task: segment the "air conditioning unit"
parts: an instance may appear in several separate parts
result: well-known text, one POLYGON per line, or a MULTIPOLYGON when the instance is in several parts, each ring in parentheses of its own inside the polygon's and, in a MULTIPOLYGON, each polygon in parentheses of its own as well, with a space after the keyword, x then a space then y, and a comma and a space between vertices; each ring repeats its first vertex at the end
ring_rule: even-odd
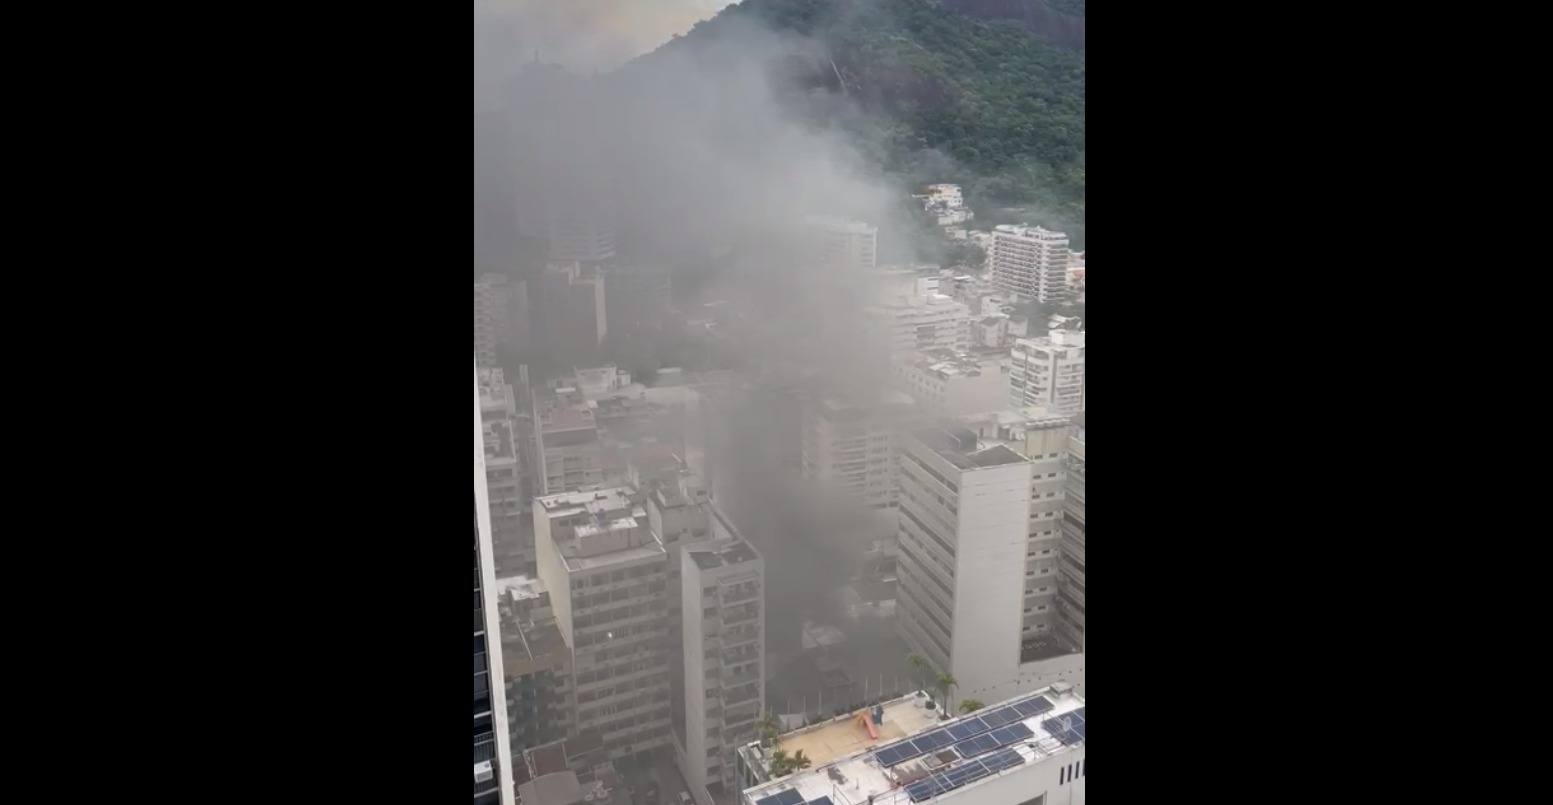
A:
POLYGON ((484 783, 489 782, 493 779, 494 775, 493 765, 491 761, 483 761, 474 765, 474 778, 476 783, 484 783))

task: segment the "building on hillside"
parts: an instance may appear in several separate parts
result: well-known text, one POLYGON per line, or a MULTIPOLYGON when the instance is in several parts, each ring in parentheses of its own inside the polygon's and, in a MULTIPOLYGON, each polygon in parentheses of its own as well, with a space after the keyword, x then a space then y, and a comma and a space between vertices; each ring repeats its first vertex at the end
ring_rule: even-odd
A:
POLYGON ((863 313, 871 322, 876 337, 882 339, 882 344, 891 354, 934 348, 966 350, 971 344, 971 314, 968 307, 941 293, 898 298, 892 301, 865 307, 863 313))
POLYGON ((646 513, 631 489, 614 487, 593 492, 578 492, 537 498, 534 510, 539 579, 550 593, 556 623, 573 656, 569 684, 574 696, 574 737, 566 742, 571 763, 593 762, 630 756, 671 745, 671 690, 668 623, 665 614, 668 574, 665 550, 649 530, 646 513))
POLYGON ((495 592, 495 567, 486 479, 484 430, 482 424, 478 369, 476 369, 474 394, 474 637, 473 641, 474 691, 473 703, 474 805, 514 805, 514 780, 511 766, 506 697, 498 694, 504 686, 499 616, 495 592))
MULTIPOLYGON (((885 739, 863 749, 813 764, 805 770, 748 787, 738 805, 919 805, 930 802, 958 805, 1084 805, 1086 792, 1086 702, 1067 686, 1058 684, 995 704, 907 735, 885 739)), ((751 767, 760 768, 765 750, 757 745, 741 749, 741 758, 752 758, 751 767)), ((784 751, 797 742, 798 732, 781 742, 784 751)), ((858 720, 850 725, 859 732, 866 728, 858 720)))
POLYGON ((1011 353, 1009 381, 1009 403, 1016 408, 1039 406, 1050 407, 1063 414, 1073 414, 1084 410, 1086 357, 1084 331, 1051 331, 1045 338, 1018 339, 1011 353))
POLYGON ((899 389, 914 398, 925 413, 943 416, 957 416, 1001 410, 1007 406, 1008 386, 1005 364, 1006 356, 995 354, 985 355, 940 348, 896 354, 893 365, 894 373, 899 389))
MULTIPOLYGON (((1036 464, 1021 451, 1033 452, 1030 441, 983 440, 962 425, 948 423, 916 431, 902 439, 898 563, 898 620, 902 638, 936 668, 955 675, 962 696, 984 700, 1001 698, 1059 680, 1083 687, 1081 656, 1073 646, 1052 645, 1049 628, 1043 628, 1055 585, 1055 557, 1049 552, 1055 545, 1053 518, 1042 516, 1049 504, 1044 491, 1061 479, 1035 478, 1036 464)), ((1040 466, 1044 471, 1050 463, 1043 452, 1040 466)), ((1033 446, 1045 449, 1040 435, 1033 446)))
POLYGON ((1067 270, 1070 244, 1066 235, 1039 227, 1000 225, 993 229, 993 241, 989 256, 995 285, 1001 290, 1017 295, 1022 299, 1058 304, 1068 301, 1067 270))
POLYGON ((896 505, 896 452, 900 433, 918 419, 919 413, 912 397, 898 392, 886 392, 876 400, 862 404, 833 398, 814 401, 805 406, 803 414, 802 457, 803 475, 873 509, 893 509, 896 505))

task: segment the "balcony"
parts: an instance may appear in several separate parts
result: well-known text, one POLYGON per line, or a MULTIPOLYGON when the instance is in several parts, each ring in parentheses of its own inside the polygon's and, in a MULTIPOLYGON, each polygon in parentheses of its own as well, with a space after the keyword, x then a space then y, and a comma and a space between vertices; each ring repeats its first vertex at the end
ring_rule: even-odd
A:
POLYGON ((755 672, 731 673, 724 672, 720 677, 721 684, 725 687, 734 687, 759 682, 759 674, 755 672))
POLYGON ((721 636, 722 644, 725 649, 731 649, 745 644, 758 642, 761 638, 759 628, 743 628, 723 632, 721 636))
POLYGON ((759 686, 754 684, 747 684, 736 688, 723 690, 721 697, 726 713, 732 712, 740 706, 758 700, 759 696, 759 686))
POLYGON ((724 626, 732 626, 756 620, 759 615, 759 606, 755 604, 745 604, 740 606, 723 609, 721 613, 721 620, 724 626))
POLYGON ((760 588, 758 584, 748 582, 735 585, 724 586, 719 589, 721 606, 730 607, 748 602, 753 601, 759 596, 760 588))

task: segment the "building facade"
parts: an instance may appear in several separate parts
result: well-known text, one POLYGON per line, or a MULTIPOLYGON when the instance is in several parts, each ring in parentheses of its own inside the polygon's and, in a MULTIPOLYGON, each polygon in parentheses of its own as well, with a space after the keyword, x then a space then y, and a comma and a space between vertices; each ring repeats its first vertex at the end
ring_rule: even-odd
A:
POLYGON ((474 514, 475 523, 474 554, 474 755, 475 805, 515 805, 501 647, 499 616, 494 588, 495 578, 489 507, 486 485, 485 447, 477 370, 474 394, 474 514))
POLYGON ((545 496, 536 500, 534 511, 539 579, 549 592, 557 626, 572 652, 570 685, 575 737, 566 744, 574 762, 597 762, 641 753, 671 744, 671 671, 668 651, 670 632, 665 614, 668 582, 667 553, 649 530, 646 512, 631 489, 616 487, 597 491, 545 496))
POLYGON ((1082 651, 1085 645, 1084 620, 1085 599, 1084 595, 1085 497, 1085 414, 1081 412, 1075 416, 1068 434, 1064 459, 1066 478, 1064 508, 1061 521, 1061 548, 1057 623, 1064 636, 1082 651))
POLYGON ((898 388, 915 399, 925 413, 950 417, 998 411, 1007 407, 1008 387, 1006 357, 995 355, 988 356, 947 349, 931 349, 923 351, 897 354, 893 362, 893 368, 898 388))
POLYGON ((863 311, 887 350, 896 353, 938 348, 960 351, 968 349, 972 344, 971 311, 967 306, 943 294, 927 294, 907 297, 889 303, 867 306, 863 311))
POLYGON ((992 231, 992 245, 988 257, 992 268, 994 284, 997 288, 1026 300, 1061 304, 1069 299, 1069 291, 1067 281, 1069 241, 1066 235, 1039 227, 999 225, 992 231))
POLYGON ((535 458, 538 471, 536 490, 543 495, 556 495, 586 489, 600 488, 604 483, 603 461, 603 445, 600 439, 595 409, 575 386, 566 386, 550 391, 536 390, 534 394, 535 458))
POLYGON ((916 421, 918 412, 912 397, 898 392, 887 392, 871 404, 857 404, 833 398, 816 400, 805 405, 803 414, 802 461, 804 477, 817 482, 873 509, 894 509, 897 498, 896 481, 898 440, 902 431, 916 421))
POLYGON ((650 330, 663 324, 672 314, 672 292, 669 272, 663 268, 634 265, 610 265, 603 269, 605 281, 606 318, 610 329, 621 334, 650 330))
POLYGON ((1086 355, 1084 331, 1053 330, 1046 338, 1018 339, 1011 353, 1009 381, 1009 403, 1016 408, 1039 406, 1069 415, 1084 411, 1086 355))
POLYGON ((533 425, 525 407, 520 407, 519 393, 514 385, 507 383, 503 369, 478 369, 488 495, 497 574, 504 576, 532 571, 534 555, 531 521, 531 502, 536 493, 533 453, 533 425))
POLYGON ((914 432, 903 439, 901 455, 897 612, 902 639, 935 667, 955 675, 961 695, 984 700, 1002 698, 1059 680, 1082 687, 1082 658, 1078 648, 1063 640, 1053 625, 1058 587, 1058 518, 1061 512, 1061 419, 1034 419, 1023 424, 1002 426, 998 438, 983 439, 967 428, 951 423, 914 432))
POLYGON ((528 304, 526 284, 520 281, 513 281, 501 274, 486 274, 474 282, 474 332, 476 364, 482 367, 498 367, 498 346, 506 346, 519 353, 526 348, 528 341, 528 304))
POLYGON ((816 267, 838 272, 851 272, 874 269, 877 264, 877 228, 863 222, 821 217, 806 218, 805 225, 809 250, 808 259, 816 267))

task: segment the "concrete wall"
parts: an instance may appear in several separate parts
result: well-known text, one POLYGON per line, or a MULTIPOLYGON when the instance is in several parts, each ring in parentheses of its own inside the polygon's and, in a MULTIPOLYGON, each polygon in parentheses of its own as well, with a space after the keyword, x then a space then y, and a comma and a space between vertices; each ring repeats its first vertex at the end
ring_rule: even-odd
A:
POLYGON ((956 561, 952 672, 963 688, 974 688, 992 684, 1018 666, 1023 614, 1024 564, 1018 560, 1026 551, 1030 499, 1031 465, 1023 462, 1000 467, 980 469, 962 474, 960 481, 956 561))

